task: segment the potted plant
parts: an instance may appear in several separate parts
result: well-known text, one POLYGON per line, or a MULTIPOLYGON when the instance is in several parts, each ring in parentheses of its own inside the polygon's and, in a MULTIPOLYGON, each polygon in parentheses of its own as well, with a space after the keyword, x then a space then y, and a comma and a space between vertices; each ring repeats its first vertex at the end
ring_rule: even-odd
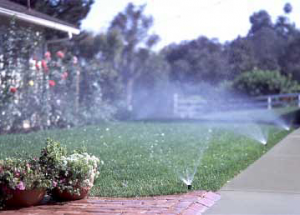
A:
POLYGON ((46 192, 46 189, 51 186, 51 181, 47 179, 41 170, 41 167, 37 159, 7 158, 0 161, 0 207, 23 207, 35 205, 39 203, 43 198, 46 192))
POLYGON ((48 139, 46 147, 42 151, 40 159, 42 165, 46 176, 53 181, 54 188, 52 194, 55 199, 62 200, 75 200, 85 198, 92 187, 94 183, 95 178, 99 175, 98 166, 100 162, 98 158, 90 155, 86 152, 82 151, 74 151, 72 154, 68 155, 66 149, 60 145, 61 144, 52 140, 48 139))
POLYGON ((75 151, 75 152, 68 156, 63 156, 61 161, 63 161, 59 167, 59 173, 57 182, 57 186, 54 193, 55 197, 56 197, 62 200, 74 200, 81 199, 86 197, 89 191, 93 186, 95 178, 98 177, 99 173, 98 170, 99 160, 97 157, 89 155, 88 153, 75 151))

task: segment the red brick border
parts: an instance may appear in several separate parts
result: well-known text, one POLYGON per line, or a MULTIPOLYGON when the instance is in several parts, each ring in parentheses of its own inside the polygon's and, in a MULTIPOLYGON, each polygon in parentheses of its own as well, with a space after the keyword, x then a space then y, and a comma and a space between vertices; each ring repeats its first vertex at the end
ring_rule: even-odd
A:
POLYGON ((200 191, 193 191, 185 194, 138 198, 96 198, 92 197, 87 199, 76 201, 60 203, 41 205, 33 207, 18 209, 20 210, 12 210, 0 211, 1 215, 42 215, 92 215, 132 215, 137 214, 178 215, 200 215, 217 201, 220 199, 220 195, 212 192, 200 191))

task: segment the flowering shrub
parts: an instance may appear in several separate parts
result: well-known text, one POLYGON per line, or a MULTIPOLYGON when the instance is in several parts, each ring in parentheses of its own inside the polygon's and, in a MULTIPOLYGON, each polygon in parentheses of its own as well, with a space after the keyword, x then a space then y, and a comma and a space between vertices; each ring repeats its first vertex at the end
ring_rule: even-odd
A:
POLYGON ((80 188, 86 188, 91 189, 94 183, 94 179, 99 176, 98 166, 100 162, 98 158, 94 156, 92 156, 87 153, 80 153, 76 152, 68 156, 63 156, 61 161, 60 170, 58 177, 57 186, 60 190, 66 190, 70 192, 79 193, 80 188))
POLYGON ((50 139, 48 139, 46 143, 46 147, 42 151, 40 159, 41 164, 45 173, 46 177, 52 181, 52 186, 56 187, 60 190, 66 190, 72 193, 79 193, 81 188, 92 188, 95 178, 99 176, 98 165, 100 164, 100 160, 96 157, 92 156, 85 152, 75 151, 72 154, 68 155, 66 149, 60 145, 61 144, 50 139))
POLYGON ((51 187, 51 181, 45 177, 40 164, 38 160, 32 159, 8 158, 4 160, 0 160, 0 209, 4 205, 4 201, 10 198, 10 190, 26 190, 41 189, 45 189, 51 187))
POLYGON ((30 159, 8 158, 4 160, 0 160, 0 208, 4 207, 4 202, 11 197, 11 190, 29 190, 42 189, 50 191, 54 188, 63 191, 67 191, 71 193, 80 193, 81 188, 89 189, 93 187, 94 181, 99 175, 98 166, 99 168, 100 161, 97 157, 89 155, 88 153, 80 151, 75 151, 68 156, 66 148, 61 146, 59 142, 56 142, 48 138, 46 142, 46 147, 41 150, 41 156, 37 159, 30 159))
POLYGON ((39 159, 39 161, 46 178, 52 181, 54 188, 57 184, 56 182, 57 178, 56 176, 59 174, 59 167, 61 163, 62 156, 66 156, 67 152, 66 148, 61 146, 59 142, 56 142, 48 138, 46 141, 46 147, 41 150, 41 155, 39 159))
POLYGON ((78 125, 95 124, 103 121, 112 118, 115 112, 112 98, 121 95, 122 89, 114 90, 114 86, 121 82, 118 78, 117 72, 102 65, 96 60, 92 63, 86 63, 70 53, 60 50, 54 53, 45 52, 43 56, 40 55, 40 48, 43 42, 43 37, 41 32, 37 32, 33 29, 19 28, 13 20, 10 28, 3 33, 0 37, 1 46, 0 67, 0 133, 6 133, 44 129, 55 127, 69 127, 78 125), (113 85, 107 83, 114 83, 113 85))
POLYGON ((46 180, 45 176, 41 170, 41 167, 38 160, 30 159, 31 160, 12 158, 8 158, 4 160, 0 160, 0 183, 1 187, 6 187, 11 189, 26 190, 37 189, 41 189, 49 187, 51 181, 46 180))

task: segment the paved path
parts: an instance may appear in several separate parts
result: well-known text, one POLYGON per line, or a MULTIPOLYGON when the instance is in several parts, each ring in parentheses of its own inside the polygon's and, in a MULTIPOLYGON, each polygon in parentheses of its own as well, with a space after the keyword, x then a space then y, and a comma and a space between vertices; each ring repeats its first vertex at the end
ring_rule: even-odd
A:
POLYGON ((223 187, 219 192, 223 198, 219 201, 211 208, 204 213, 208 215, 227 214, 296 214, 300 214, 300 128, 289 135, 258 160, 251 165, 244 171, 223 187))
POLYGON ((0 215, 51 215, 117 215, 136 215, 140 214, 175 215, 179 214, 182 215, 200 215, 217 201, 221 197, 213 192, 195 191, 184 194, 178 195, 163 196, 140 198, 91 198, 77 201, 36 206, 35 207, 23 208, 19 210, 0 211, 0 215))

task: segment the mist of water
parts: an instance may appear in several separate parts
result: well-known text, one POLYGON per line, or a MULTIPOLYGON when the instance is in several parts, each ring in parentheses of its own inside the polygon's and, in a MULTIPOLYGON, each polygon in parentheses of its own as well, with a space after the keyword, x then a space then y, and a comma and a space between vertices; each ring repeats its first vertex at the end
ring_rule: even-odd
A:
POLYGON ((170 141, 165 145, 163 141, 159 141, 154 145, 151 146, 151 158, 164 165, 180 179, 183 183, 187 185, 191 185, 197 172, 204 154, 208 147, 210 142, 212 133, 212 129, 208 126, 201 126, 197 130, 194 125, 190 127, 187 125, 180 125, 177 130, 171 130, 164 133, 163 138, 166 138, 170 141), (178 138, 178 132, 180 132, 180 138, 178 138))
POLYGON ((201 162, 204 152, 206 151, 209 146, 210 141, 212 136, 212 128, 210 127, 204 132, 207 132, 204 136, 202 140, 202 145, 199 145, 198 154, 198 156, 196 156, 194 162, 190 164, 185 167, 179 168, 176 169, 176 172, 181 181, 188 186, 192 184, 195 175, 201 162))
MULTIPOLYGON (((206 85, 191 86, 187 89, 179 88, 173 85, 157 91, 153 94, 152 99, 145 100, 145 90, 139 89, 141 96, 144 100, 141 102, 136 101, 135 106, 135 119, 143 120, 144 119, 166 119, 170 120, 179 119, 195 119, 203 125, 203 123, 209 123, 205 131, 199 127, 199 131, 194 131, 186 132, 185 136, 182 141, 176 140, 167 148, 160 144, 154 144, 151 149, 152 151, 151 156, 160 161, 173 170, 180 180, 187 185, 191 185, 200 165, 203 154, 209 145, 212 129, 225 129, 254 140, 261 144, 266 145, 269 137, 268 130, 261 124, 273 125, 285 130, 290 130, 289 125, 274 112, 265 108, 258 107, 250 98, 227 91, 218 91, 216 87, 205 84, 206 85), (201 105, 197 108, 187 106, 185 110, 180 114, 174 114, 174 94, 189 95, 193 95, 201 99, 201 105), (182 152, 186 156, 179 156, 182 152), (197 138, 196 142, 193 138, 197 138)), ((171 131, 168 135, 172 135, 171 131)), ((184 99, 186 97, 180 96, 184 99)))

